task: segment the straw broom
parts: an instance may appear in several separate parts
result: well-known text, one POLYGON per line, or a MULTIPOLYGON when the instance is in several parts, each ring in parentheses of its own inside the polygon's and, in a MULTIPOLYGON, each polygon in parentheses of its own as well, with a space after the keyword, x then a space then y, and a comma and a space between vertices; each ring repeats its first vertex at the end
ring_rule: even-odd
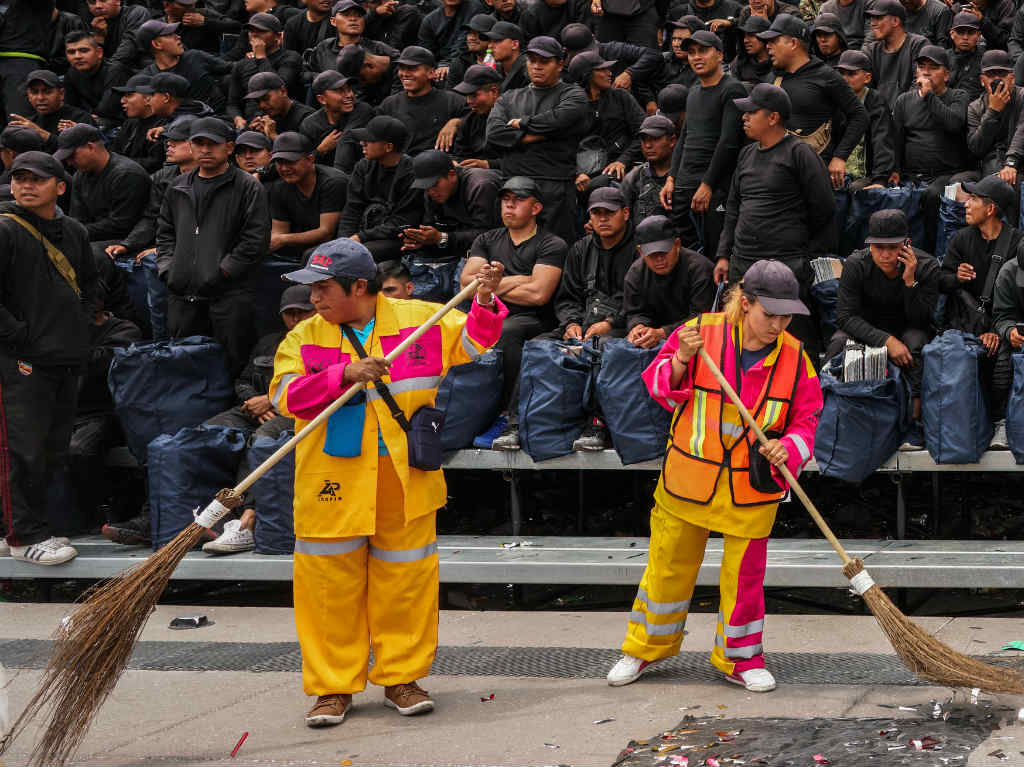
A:
MULTIPOLYGON (((861 595, 903 663, 916 675, 939 685, 954 687, 977 688, 992 693, 1024 694, 1024 680, 1017 671, 991 666, 954 650, 927 633, 902 613, 870 576, 860 558, 851 558, 796 479, 785 465, 778 465, 778 469, 842 561, 844 576, 850 580, 852 588, 861 595)), ((715 363, 704 348, 699 348, 700 359, 712 373, 762 445, 767 444, 768 439, 715 363)))
MULTIPOLYGON (((41 679, 40 687, 0 743, 0 756, 38 715, 49 709, 49 720, 31 755, 31 765, 64 765, 82 742, 94 718, 123 673, 140 634, 178 564, 203 538, 206 531, 239 503, 245 491, 365 386, 361 383, 353 385, 235 487, 221 490, 192 524, 144 562, 92 588, 70 618, 66 618, 54 637, 54 650, 41 679)), ((395 360, 454 307, 474 294, 480 282, 475 279, 387 355, 388 362, 395 360)))

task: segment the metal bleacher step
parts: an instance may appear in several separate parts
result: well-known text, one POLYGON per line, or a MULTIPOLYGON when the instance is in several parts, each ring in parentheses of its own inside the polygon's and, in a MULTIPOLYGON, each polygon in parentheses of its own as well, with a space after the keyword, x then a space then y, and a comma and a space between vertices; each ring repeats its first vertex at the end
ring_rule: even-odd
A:
MULTIPOLYGON (((439 536, 440 580, 447 583, 483 583, 637 585, 647 561, 648 538, 439 536)), ((851 555, 862 557, 876 582, 885 587, 924 588, 1024 588, 1024 541, 949 541, 851 540, 842 542, 851 555)), ((94 579, 112 576, 150 556, 148 547, 125 547, 96 536, 73 540, 80 556, 65 565, 45 567, 0 556, 0 579, 94 579)), ((842 575, 839 560, 824 539, 772 539, 769 544, 765 585, 771 587, 843 587, 849 584, 842 575)), ((248 553, 217 557, 194 550, 181 562, 173 577, 182 580, 245 581, 290 581, 292 572, 292 556, 248 553)), ((711 538, 698 578, 698 585, 717 585, 722 556, 722 538, 711 538)))

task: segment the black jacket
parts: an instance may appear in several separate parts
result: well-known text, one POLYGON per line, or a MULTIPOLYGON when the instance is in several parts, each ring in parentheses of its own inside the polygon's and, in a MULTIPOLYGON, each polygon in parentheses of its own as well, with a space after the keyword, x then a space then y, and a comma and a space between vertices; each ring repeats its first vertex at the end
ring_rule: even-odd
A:
POLYGON ((154 245, 157 231, 157 220, 165 197, 170 184, 174 182, 180 174, 178 166, 173 164, 166 164, 151 176, 152 183, 149 198, 145 208, 129 234, 121 240, 121 244, 125 247, 131 256, 154 245))
POLYGON ((953 50, 949 50, 952 66, 947 87, 963 90, 967 94, 969 102, 979 97, 982 93, 983 88, 980 81, 981 67, 981 59, 984 51, 980 45, 974 52, 962 53, 953 50))
POLYGON ((366 36, 390 46, 399 51, 410 45, 417 44, 420 25, 423 17, 418 10, 410 4, 398 4, 391 16, 377 15, 372 9, 367 9, 365 32, 366 36))
MULTIPOLYGON (((862 102, 868 115, 868 128, 863 140, 864 144, 866 177, 874 183, 886 184, 891 173, 896 170, 895 138, 891 115, 888 107, 875 89, 868 87, 862 102)), ((846 128, 845 122, 840 121, 837 128, 838 140, 842 141, 842 135, 846 128)))
POLYGON ((601 93, 596 101, 588 101, 590 115, 588 135, 600 137, 607 152, 607 162, 622 162, 628 169, 641 159, 641 154, 639 130, 646 114, 630 93, 624 89, 612 88, 601 93))
POLYGON ((411 187, 415 178, 411 157, 403 155, 389 180, 384 180, 386 169, 378 162, 363 158, 356 163, 349 182, 347 200, 339 221, 338 236, 344 238, 357 233, 363 243, 375 240, 396 239, 404 228, 417 226, 422 219, 423 209, 423 192, 411 187), (371 216, 372 221, 364 220, 367 209, 376 204, 384 207, 378 208, 380 215, 371 216))
POLYGON ((46 58, 48 52, 50 20, 55 6, 54 0, 11 0, 7 5, 5 22, 0 28, 0 52, 15 52, 28 53, 46 58))
MULTIPOLYGON (((363 101, 356 101, 353 111, 338 126, 342 133, 335 150, 333 166, 347 174, 351 173, 356 163, 363 155, 360 142, 352 136, 353 131, 366 125, 375 114, 373 107, 363 101)), ((310 118, 306 118, 301 129, 305 134, 309 135, 305 128, 310 118)))
POLYGON ((94 74, 84 74, 74 69, 69 69, 63 78, 66 91, 65 102, 103 118, 119 121, 125 119, 120 104, 120 94, 110 89, 123 85, 132 74, 129 70, 118 64, 101 60, 100 66, 94 74))
MULTIPOLYGON (((319 72, 337 69, 337 60, 341 50, 336 34, 335 36, 322 41, 309 51, 304 61, 305 74, 304 78, 307 83, 311 82, 319 72)), ((369 53, 376 55, 388 56, 393 61, 399 57, 399 51, 393 47, 364 36, 356 44, 369 53)))
POLYGON ((572 0, 552 6, 541 0, 528 0, 520 16, 519 25, 526 39, 531 39, 538 36, 552 36, 558 38, 562 29, 568 24, 577 22, 584 23, 590 18, 590 0, 572 0))
POLYGON ((497 147, 490 146, 487 142, 486 129, 488 116, 470 112, 461 122, 450 152, 451 156, 458 161, 470 158, 486 160, 490 169, 500 169, 501 163, 497 147))
MULTIPOLYGON (((916 75, 916 60, 921 49, 929 43, 928 39, 920 35, 907 33, 904 43, 896 54, 897 62, 895 72, 897 77, 883 81, 873 78, 872 87, 876 89, 890 107, 893 108, 898 97, 913 85, 916 75)), ((884 41, 875 40, 864 45, 863 51, 870 59, 873 73, 879 73, 883 71, 882 63, 886 55, 884 41)))
POLYGON ((108 373, 116 349, 126 347, 142 338, 141 330, 131 321, 109 315, 102 325, 89 324, 90 351, 88 363, 79 383, 76 416, 114 413, 114 405, 108 383, 108 373))
POLYGON ((104 50, 104 58, 133 68, 139 56, 139 52, 135 39, 135 33, 144 23, 153 17, 147 9, 137 5, 122 4, 122 11, 112 19, 107 19, 107 33, 102 45, 104 50))
POLYGON ((149 198, 151 183, 149 175, 139 164, 130 159, 111 152, 109 161, 103 170, 96 174, 78 171, 73 178, 69 214, 85 225, 90 241, 118 240, 128 234, 142 213, 149 198))
POLYGON ((1024 113, 1024 87, 1015 86, 1010 102, 1000 113, 988 108, 988 94, 984 93, 968 105, 967 118, 967 146, 972 155, 982 163, 981 171, 983 176, 999 172, 1006 164, 1007 158, 1015 158, 1018 162, 1024 160, 1024 122, 1021 118, 1024 113))
POLYGON ((454 16, 449 18, 444 13, 443 8, 438 7, 423 18, 418 31, 418 44, 434 53, 439 66, 446 66, 467 50, 465 40, 467 22, 475 15, 483 10, 480 4, 475 0, 463 0, 454 16))
POLYGON ((554 299, 556 317, 563 332, 571 324, 579 324, 585 331, 594 323, 609 321, 615 330, 625 329, 626 317, 623 305, 623 293, 626 274, 637 257, 632 224, 627 222, 627 228, 618 244, 607 250, 603 249, 599 237, 593 234, 577 240, 568 251, 560 284, 554 299))
POLYGON ((26 220, 63 253, 75 271, 81 297, 77 295, 49 258, 40 240, 12 219, 0 216, 0 353, 31 364, 58 366, 78 366, 89 357, 89 326, 92 319, 96 282, 96 274, 87 233, 80 223, 60 212, 53 220, 42 220, 14 202, 0 204, 0 213, 13 213, 26 220))
POLYGON ((990 252, 989 245, 982 237, 977 227, 967 226, 956 232, 950 240, 942 263, 939 279, 939 291, 948 296, 945 307, 945 319, 948 327, 976 334, 992 331, 994 326, 993 311, 993 301, 996 277, 1002 265, 1015 259, 1023 234, 1011 225, 1004 225, 990 252), (958 266, 963 263, 971 264, 977 276, 968 282, 960 282, 957 278, 958 266), (987 295, 983 295, 988 279, 992 279, 992 289, 987 295), (983 307, 983 311, 976 310, 979 305, 983 307))
POLYGON ((237 286, 244 286, 269 249, 270 217, 266 191, 257 179, 233 166, 229 167, 209 192, 203 210, 198 210, 193 185, 198 169, 182 175, 169 188, 160 211, 156 238, 158 271, 172 293, 205 297, 218 296, 237 286))
POLYGON ((682 247, 679 260, 674 270, 666 275, 659 275, 650 270, 642 258, 635 260, 627 272, 624 283, 623 299, 627 332, 638 325, 663 328, 668 333, 693 316, 710 310, 714 301, 715 289, 711 262, 702 255, 682 247))
POLYGON ((235 393, 241 403, 254 397, 268 394, 270 383, 273 377, 274 359, 277 348, 288 333, 284 331, 274 332, 260 338, 251 352, 249 360, 234 384, 235 393))
POLYGON ((501 185, 501 175, 497 170, 456 167, 458 186, 450 199, 442 205, 435 203, 424 193, 424 211, 423 222, 449 233, 449 241, 447 249, 431 248, 431 253, 435 255, 465 256, 476 237, 484 232, 501 226, 498 197, 498 191, 501 185))

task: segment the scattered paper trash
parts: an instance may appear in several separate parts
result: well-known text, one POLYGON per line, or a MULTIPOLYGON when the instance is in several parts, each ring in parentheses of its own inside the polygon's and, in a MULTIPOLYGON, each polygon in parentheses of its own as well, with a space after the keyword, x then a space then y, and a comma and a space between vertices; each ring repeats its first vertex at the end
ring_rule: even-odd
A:
POLYGON ((829 765, 833 763, 823 755, 819 753, 820 754, 814 754, 812 758, 813 758, 816 764, 823 765, 829 765))
POLYGON ((350 759, 345 759, 340 762, 341 767, 351 767, 353 763, 350 759))
POLYGON ((213 625, 206 615, 196 615, 192 616, 176 617, 170 621, 169 628, 173 630, 178 630, 195 629, 208 626, 213 625))
POLYGON ((244 732, 239 740, 230 754, 230 758, 235 758, 237 754, 248 737, 250 732, 244 732))
POLYGON ((480 700, 483 704, 483 702, 488 702, 493 701, 495 697, 495 693, 491 693, 489 696, 485 697, 481 697, 480 700))
POLYGON ((1008 760, 1009 757, 1006 755, 1004 751, 1000 750, 995 750, 987 755, 1000 760, 1008 760))
POLYGON ((980 692, 980 688, 972 688, 970 696, 970 703, 973 705, 977 705, 980 692))
POLYGON ((603 724, 615 721, 615 717, 609 717, 593 721, 592 724, 597 725, 603 724))
POLYGON ((1015 640, 1008 643, 1001 648, 1004 650, 1013 650, 1024 651, 1024 641, 1019 640, 1015 640))
POLYGON ((556 744, 550 743, 545 742, 543 745, 548 748, 555 749, 561 748, 560 747, 560 746, 556 744))

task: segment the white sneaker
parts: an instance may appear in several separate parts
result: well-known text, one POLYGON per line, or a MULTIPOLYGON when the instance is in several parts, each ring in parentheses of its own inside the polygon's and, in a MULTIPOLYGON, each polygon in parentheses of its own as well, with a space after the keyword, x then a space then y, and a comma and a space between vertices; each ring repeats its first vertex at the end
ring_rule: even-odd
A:
POLYGON ((78 553, 75 549, 63 541, 68 540, 51 537, 44 541, 26 546, 10 546, 10 554, 15 559, 41 565, 56 565, 65 563, 75 558, 78 553))
POLYGON ((768 692, 776 689, 776 683, 772 674, 766 668, 753 668, 726 676, 726 679, 731 682, 745 687, 746 691, 757 692, 768 692))
POLYGON ((241 520, 233 519, 226 522, 224 526, 224 532, 215 540, 205 543, 202 548, 203 552, 218 554, 227 554, 254 550, 254 538, 251 530, 241 528, 241 520))
POLYGON ((0 537, 0 556, 5 556, 10 554, 10 547, 7 543, 5 538, 0 537))
POLYGON ((608 673, 607 678, 609 686, 622 686, 627 685, 635 681, 649 669, 656 661, 647 661, 630 655, 624 654, 608 673))
POLYGON ((1005 450, 1009 448, 1006 430, 1006 423, 1004 418, 994 424, 994 430, 993 437, 990 443, 990 449, 1001 450, 1005 450))

